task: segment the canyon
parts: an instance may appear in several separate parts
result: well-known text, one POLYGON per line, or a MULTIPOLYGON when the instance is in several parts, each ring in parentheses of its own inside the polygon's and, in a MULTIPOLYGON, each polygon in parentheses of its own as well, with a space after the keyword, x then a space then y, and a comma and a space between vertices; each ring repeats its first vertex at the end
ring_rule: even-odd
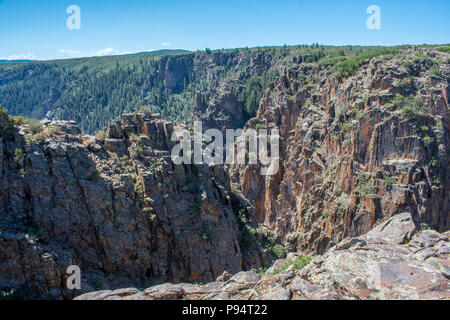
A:
MULTIPOLYGON (((197 76, 215 85, 202 90, 195 86, 192 116, 207 129, 278 129, 280 136, 280 162, 275 175, 261 175, 262 164, 209 165, 205 164, 175 164, 170 157, 176 143, 170 138, 176 129, 190 127, 147 109, 123 112, 108 124, 107 131, 96 135, 84 134, 75 121, 57 119, 56 96, 42 125, 40 132, 34 132, 30 121, 16 121, 12 134, 0 138, 0 289, 27 298, 54 299, 436 299, 449 298, 449 126, 448 105, 450 64, 448 51, 436 46, 406 46, 394 51, 382 51, 365 56, 310 59, 311 55, 294 53, 286 56, 273 56, 268 62, 266 53, 257 53, 249 60, 243 59, 243 53, 192 53, 160 58, 159 63, 164 85, 176 94, 184 94, 191 71, 210 62, 197 76), (244 74, 259 77, 273 71, 278 74, 264 89, 254 114, 250 114, 242 100, 244 74), (71 265, 80 265, 82 275, 81 290, 68 290, 66 268, 71 265), (219 66, 233 70, 222 75, 219 66)), ((148 92, 158 80, 151 74, 144 85, 148 92)), ((0 82, 8 82, 8 74, 0 74, 0 82)))

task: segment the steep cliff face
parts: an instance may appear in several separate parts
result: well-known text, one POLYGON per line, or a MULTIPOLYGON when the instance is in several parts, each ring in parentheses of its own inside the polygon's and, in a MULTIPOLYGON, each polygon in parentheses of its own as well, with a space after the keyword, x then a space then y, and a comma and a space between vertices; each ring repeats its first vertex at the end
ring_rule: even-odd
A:
POLYGON ((74 294, 65 289, 66 269, 69 265, 79 265, 83 274, 82 290, 117 287, 125 285, 144 286, 156 280, 185 281, 212 281, 225 270, 236 272, 242 269, 237 223, 229 201, 229 181, 222 168, 190 165, 175 166, 170 158, 172 124, 144 114, 123 115, 123 123, 117 122, 110 125, 105 140, 89 136, 81 136, 78 127, 73 122, 47 122, 42 134, 32 135, 26 125, 18 128, 12 139, 0 141, 1 160, 0 231, 0 287, 6 288, 26 286, 40 296, 69 297, 74 294))
POLYGON ((279 79, 271 85, 261 101, 257 117, 249 121, 248 127, 279 127, 281 137, 281 155, 280 168, 276 176, 262 177, 257 166, 236 167, 233 180, 238 183, 242 192, 254 205, 253 219, 275 231, 291 251, 321 253, 348 236, 355 236, 368 231, 380 220, 405 211, 411 212, 417 225, 429 226, 442 232, 449 228, 449 152, 448 79, 449 71, 448 54, 430 49, 409 48, 396 55, 375 57, 362 62, 361 69, 349 76, 338 75, 331 64, 305 64, 285 69, 279 79))

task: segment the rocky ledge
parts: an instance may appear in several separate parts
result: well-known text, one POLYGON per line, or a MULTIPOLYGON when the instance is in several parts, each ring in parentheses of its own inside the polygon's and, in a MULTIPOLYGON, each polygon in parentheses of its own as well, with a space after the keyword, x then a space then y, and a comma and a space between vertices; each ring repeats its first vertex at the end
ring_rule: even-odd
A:
POLYGON ((79 296, 74 300, 147 300, 170 299, 204 300, 213 299, 241 299, 245 300, 274 299, 412 299, 450 299, 449 283, 450 273, 449 257, 450 251, 449 232, 441 233, 431 230, 417 230, 410 213, 401 213, 382 223, 364 235, 345 239, 322 255, 317 257, 304 267, 299 263, 301 256, 296 253, 290 253, 286 259, 277 260, 273 266, 264 273, 253 270, 240 272, 232 276, 225 272, 216 281, 202 285, 190 284, 174 284, 168 283, 151 287, 143 291, 133 288, 93 292, 79 296))

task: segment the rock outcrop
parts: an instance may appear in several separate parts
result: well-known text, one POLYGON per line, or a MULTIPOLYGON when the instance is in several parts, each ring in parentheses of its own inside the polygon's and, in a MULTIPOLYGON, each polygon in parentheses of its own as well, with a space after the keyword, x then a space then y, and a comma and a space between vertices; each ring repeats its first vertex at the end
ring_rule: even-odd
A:
POLYGON ((229 200, 229 182, 223 168, 198 165, 174 165, 170 158, 172 124, 152 116, 137 113, 122 116, 124 121, 111 123, 105 137, 82 136, 74 122, 44 122, 44 132, 33 135, 26 124, 17 128, 14 137, 0 142, 0 186, 0 288, 19 288, 23 286, 41 296, 70 298, 73 294, 65 289, 66 269, 69 265, 79 265, 82 272, 82 288, 87 291, 129 285, 144 287, 153 281, 212 281, 225 270, 236 272, 243 269, 236 219, 229 200))
MULTIPOLYGON (((450 233, 441 234, 433 230, 416 231, 411 214, 402 213, 381 224, 363 236, 352 238, 347 238, 332 248, 327 253, 316 258, 303 268, 296 270, 296 264, 288 259, 277 261, 275 265, 289 265, 284 270, 276 274, 270 268, 264 275, 254 270, 240 272, 227 278, 203 285, 185 284, 164 284, 152 287, 142 291, 132 288, 113 291, 109 290, 90 293, 77 297, 76 300, 147 300, 170 299, 204 300, 213 299, 273 300, 326 299, 450 299, 449 275, 450 233)), ((295 255, 291 255, 291 259, 295 259, 295 255)))
POLYGON ((449 75, 449 64, 436 62, 448 60, 448 54, 430 49, 409 48, 396 55, 368 59, 362 63, 361 69, 350 76, 344 76, 334 71, 332 63, 305 64, 285 69, 279 79, 270 86, 261 101, 257 117, 248 122, 247 127, 276 127, 280 129, 281 139, 280 168, 275 176, 260 176, 260 167, 253 165, 235 167, 233 180, 238 184, 241 192, 254 206, 253 220, 270 228, 281 238, 290 251, 322 253, 348 236, 356 236, 369 231, 378 221, 405 211, 411 212, 415 222, 442 232, 449 229, 449 152, 450 148, 448 101, 449 92, 448 77, 436 77, 432 71, 433 65, 440 65, 443 74, 449 75))

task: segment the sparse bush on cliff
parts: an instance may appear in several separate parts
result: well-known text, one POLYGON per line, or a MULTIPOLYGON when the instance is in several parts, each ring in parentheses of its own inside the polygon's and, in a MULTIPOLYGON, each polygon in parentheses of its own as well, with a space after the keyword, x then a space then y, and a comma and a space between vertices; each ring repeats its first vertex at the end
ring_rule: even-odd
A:
POLYGON ((376 191, 375 187, 370 179, 364 180, 366 178, 360 177, 358 183, 358 190, 359 194, 361 197, 365 197, 369 196, 375 192, 376 191))
POLYGON ((369 54, 361 55, 357 56, 341 62, 336 65, 336 70, 340 76, 349 76, 359 70, 363 62, 369 59, 376 58, 374 57, 384 56, 388 57, 398 53, 400 48, 389 48, 383 49, 369 54))
POLYGON ((291 265, 294 270, 300 270, 310 263, 311 259, 313 259, 309 256, 305 256, 301 255, 300 256, 296 256, 294 260, 290 259, 281 266, 277 267, 272 270, 271 275, 276 275, 286 270, 290 267, 291 267, 291 265))
POLYGON ((43 131, 43 126, 39 121, 35 120, 30 120, 28 126, 30 130, 33 135, 40 133, 43 131))
POLYGON ((403 114, 406 119, 412 120, 416 119, 420 117, 425 117, 429 116, 429 110, 423 105, 422 100, 418 97, 414 96, 410 96, 406 97, 399 94, 397 94, 391 102, 391 105, 398 107, 403 111, 403 114))
POLYGON ((441 47, 436 50, 443 52, 450 53, 450 46, 444 46, 446 47, 441 47))
POLYGON ((14 124, 13 119, 9 116, 8 111, 0 106, 0 136, 7 137, 11 136, 13 132, 13 126, 14 124))
POLYGON ((386 175, 385 174, 383 181, 384 179, 384 185, 387 187, 389 187, 398 183, 397 179, 396 179, 393 177, 386 175))
POLYGON ((299 270, 303 268, 309 264, 312 259, 310 256, 305 256, 301 255, 303 256, 297 256, 294 260, 293 265, 293 269, 295 270, 299 270))
POLYGON ((14 161, 18 163, 21 167, 22 166, 25 159, 25 154, 22 149, 18 148, 15 149, 14 157, 14 161))
POLYGON ((271 249, 271 250, 279 259, 284 257, 286 254, 286 250, 282 245, 278 244, 275 244, 271 249))
POLYGON ((107 137, 106 132, 103 130, 101 130, 97 132, 95 136, 98 139, 102 141, 104 141, 107 137))

